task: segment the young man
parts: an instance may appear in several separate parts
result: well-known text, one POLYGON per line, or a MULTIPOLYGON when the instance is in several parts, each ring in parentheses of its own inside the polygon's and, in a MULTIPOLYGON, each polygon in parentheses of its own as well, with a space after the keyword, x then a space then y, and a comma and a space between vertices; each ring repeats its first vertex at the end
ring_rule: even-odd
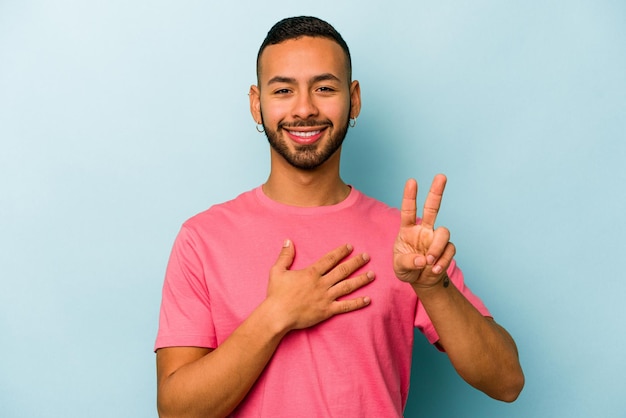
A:
POLYGON ((341 146, 349 125, 355 124, 361 105, 359 81, 352 81, 349 49, 341 37, 329 24, 313 17, 283 19, 271 29, 257 57, 258 85, 250 87, 250 110, 260 132, 264 131, 270 143, 271 172, 265 184, 226 203, 217 205, 185 222, 176 240, 166 274, 157 342, 158 406, 160 417, 330 417, 401 417, 408 395, 414 326, 422 330, 429 340, 447 353, 453 365, 467 382, 495 398, 512 402, 522 389, 524 379, 513 340, 505 330, 493 321, 483 303, 465 286, 463 276, 453 260, 455 250, 446 228, 434 227, 446 180, 443 175, 436 176, 426 199, 422 220, 416 220, 416 181, 407 181, 400 212, 368 197, 343 182, 339 174, 341 146))

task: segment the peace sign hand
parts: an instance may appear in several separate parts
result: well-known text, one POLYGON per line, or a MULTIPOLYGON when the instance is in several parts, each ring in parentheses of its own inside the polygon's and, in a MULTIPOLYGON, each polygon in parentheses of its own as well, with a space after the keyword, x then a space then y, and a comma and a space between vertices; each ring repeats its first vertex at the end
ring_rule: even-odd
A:
POLYGON ((421 222, 417 223, 416 203, 417 191, 417 182, 413 179, 408 180, 405 185, 403 199, 401 207, 401 226, 394 245, 393 255, 394 271, 399 280, 410 283, 419 288, 427 288, 435 286, 440 281, 445 279, 444 285, 447 281, 446 270, 451 262, 456 250, 453 244, 449 242, 450 234, 449 230, 444 227, 434 228, 436 219, 440 206, 447 178, 439 173, 434 179, 424 205, 423 214, 421 222))

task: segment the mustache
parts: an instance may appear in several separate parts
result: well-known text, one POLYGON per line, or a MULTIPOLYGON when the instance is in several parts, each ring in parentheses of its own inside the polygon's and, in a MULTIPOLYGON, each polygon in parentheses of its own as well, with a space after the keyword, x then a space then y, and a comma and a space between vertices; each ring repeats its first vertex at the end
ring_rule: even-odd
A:
POLYGON ((332 127, 333 125, 330 120, 306 120, 308 121, 285 122, 279 123, 277 128, 293 128, 310 127, 314 126, 316 127, 325 126, 332 127))

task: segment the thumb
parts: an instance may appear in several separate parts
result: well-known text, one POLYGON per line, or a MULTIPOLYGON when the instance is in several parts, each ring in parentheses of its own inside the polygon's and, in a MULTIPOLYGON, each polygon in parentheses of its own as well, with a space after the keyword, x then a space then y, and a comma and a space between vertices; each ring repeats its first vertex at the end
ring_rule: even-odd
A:
POLYGON ((425 257, 421 255, 417 254, 396 254, 394 258, 394 269, 398 272, 407 272, 423 270, 427 266, 427 261, 425 257))
POLYGON ((403 281, 412 282, 418 277, 421 272, 426 266, 426 260, 424 256, 413 254, 397 254, 394 258, 393 268, 397 278, 403 281))
POLYGON ((292 240, 286 239, 283 244, 283 246, 280 252, 277 260, 274 266, 284 270, 288 270, 292 264, 295 256, 295 251, 294 246, 292 240))

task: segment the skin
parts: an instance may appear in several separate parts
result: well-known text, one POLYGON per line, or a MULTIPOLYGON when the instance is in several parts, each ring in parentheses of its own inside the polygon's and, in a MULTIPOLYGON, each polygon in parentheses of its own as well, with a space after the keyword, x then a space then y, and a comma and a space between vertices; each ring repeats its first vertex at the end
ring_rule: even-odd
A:
MULTIPOLYGON (((349 118, 357 118, 361 108, 360 86, 358 82, 349 80, 346 58, 340 46, 329 39, 304 37, 268 47, 262 55, 258 86, 251 86, 249 94, 251 114, 256 122, 262 121, 267 132, 292 154, 297 154, 298 145, 288 131, 300 133, 321 130, 321 136, 314 145, 317 150, 327 149, 345 127, 349 118), (284 129, 280 126, 310 123, 318 120, 317 125, 284 129)), ((338 203, 349 194, 349 188, 339 176, 340 148, 323 162, 317 161, 315 168, 305 169, 295 166, 272 146, 270 152, 271 172, 262 189, 269 197, 279 202, 298 206, 318 206, 338 203)))
MULTIPOLYGON (((178 347, 164 348, 157 351, 158 408, 160 417, 226 417, 242 400, 261 374, 283 337, 288 333, 313 326, 335 315, 367 308, 370 302, 369 296, 350 298, 351 294, 375 279, 374 271, 353 275, 370 260, 366 253, 353 254, 349 243, 323 254, 316 263, 301 270, 290 270, 296 244, 287 239, 269 273, 267 297, 235 331, 218 348, 178 347)), ((345 55, 337 44, 327 39, 304 37, 268 47, 262 54, 259 85, 250 87, 250 110, 255 121, 262 123, 274 143, 270 149, 271 171, 263 189, 269 197, 279 202, 303 207, 335 204, 345 199, 350 190, 339 174, 342 132, 348 119, 358 116, 361 106, 359 82, 349 80, 345 55)), ((394 269, 398 279, 407 282, 407 291, 415 291, 423 303, 440 336, 439 345, 445 349, 453 365, 465 380, 494 398, 512 402, 518 395, 524 382, 514 342, 507 332, 490 318, 483 317, 452 285, 442 286, 445 272, 456 252, 448 230, 435 224, 446 181, 440 174, 434 180, 425 202, 421 225, 416 224, 417 183, 412 179, 406 183, 401 209, 401 226, 393 250, 394 269)))
POLYGON ((434 227, 446 184, 446 177, 438 174, 434 179, 425 201, 421 224, 416 224, 416 209, 417 181, 410 179, 405 185, 401 209, 401 226, 393 250, 394 271, 398 279, 409 283, 423 304, 440 337, 437 344, 446 351, 453 365, 461 377, 471 385, 496 399, 512 403, 517 398, 524 385, 524 378, 514 341, 507 331, 491 318, 482 316, 450 281, 447 287, 443 285, 446 272, 456 251, 454 245, 449 241, 450 233, 445 227, 434 227))

